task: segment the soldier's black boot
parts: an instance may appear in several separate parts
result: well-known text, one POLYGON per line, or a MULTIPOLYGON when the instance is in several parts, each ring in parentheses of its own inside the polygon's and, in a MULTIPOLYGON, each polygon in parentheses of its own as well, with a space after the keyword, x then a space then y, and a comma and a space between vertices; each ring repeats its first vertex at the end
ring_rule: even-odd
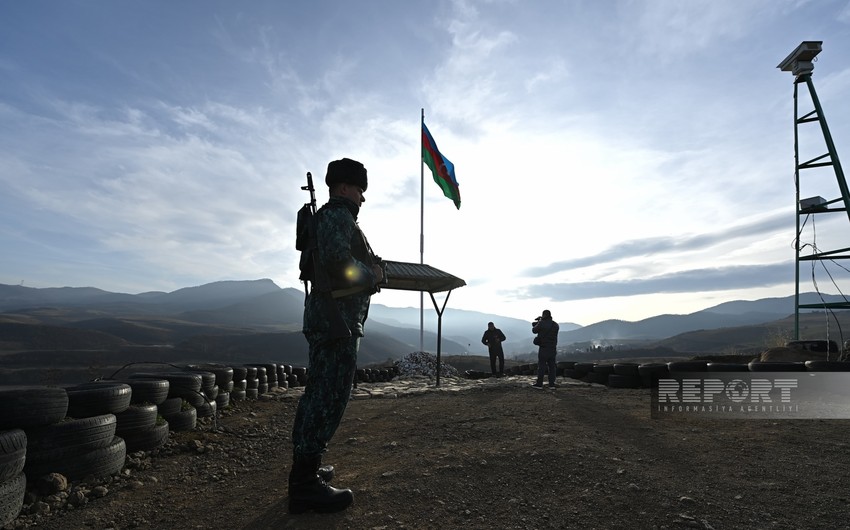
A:
POLYGON ((318 468, 316 474, 324 480, 324 481, 329 483, 333 480, 335 473, 334 467, 331 465, 322 465, 322 458, 321 453, 318 458, 318 468))
POLYGON ((321 513, 328 513, 340 511, 348 507, 353 501, 353 495, 350 489, 340 489, 330 486, 318 473, 321 460, 320 456, 295 457, 289 478, 289 513, 298 514, 311 510, 321 513))

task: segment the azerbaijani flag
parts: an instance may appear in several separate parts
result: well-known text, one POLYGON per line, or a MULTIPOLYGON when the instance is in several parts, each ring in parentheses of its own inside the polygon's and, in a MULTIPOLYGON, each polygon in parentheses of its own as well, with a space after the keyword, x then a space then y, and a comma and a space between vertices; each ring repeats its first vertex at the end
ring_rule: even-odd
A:
POLYGON ((440 152, 423 119, 422 126, 422 155, 424 163, 430 168, 435 182, 440 186, 445 196, 453 201, 458 210, 461 202, 459 189, 454 170, 454 165, 445 157, 440 152))

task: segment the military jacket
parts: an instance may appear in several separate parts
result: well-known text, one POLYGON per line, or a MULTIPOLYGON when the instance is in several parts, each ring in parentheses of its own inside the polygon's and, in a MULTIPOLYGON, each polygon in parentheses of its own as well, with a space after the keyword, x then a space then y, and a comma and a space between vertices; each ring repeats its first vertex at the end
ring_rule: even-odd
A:
MULTIPOLYGON (((372 256, 364 236, 357 225, 359 206, 347 198, 334 196, 316 213, 317 255, 319 265, 327 272, 333 292, 346 294, 334 299, 353 337, 364 337, 363 326, 367 317, 371 296, 374 292, 375 277, 371 270, 372 256)), ((324 304, 320 298, 312 293, 308 295, 305 305, 303 328, 305 334, 326 334, 330 332, 330 327, 324 304)))

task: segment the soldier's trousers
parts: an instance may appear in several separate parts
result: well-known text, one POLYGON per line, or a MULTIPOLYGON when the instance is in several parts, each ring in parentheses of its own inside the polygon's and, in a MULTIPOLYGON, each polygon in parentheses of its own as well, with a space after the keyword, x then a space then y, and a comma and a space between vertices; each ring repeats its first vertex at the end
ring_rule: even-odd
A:
POLYGON ((308 336, 309 350, 309 362, 306 388, 299 401, 294 422, 292 438, 294 446, 294 457, 319 455, 324 452, 338 427, 349 401, 355 373, 360 337, 331 340, 324 340, 324 336, 308 336))

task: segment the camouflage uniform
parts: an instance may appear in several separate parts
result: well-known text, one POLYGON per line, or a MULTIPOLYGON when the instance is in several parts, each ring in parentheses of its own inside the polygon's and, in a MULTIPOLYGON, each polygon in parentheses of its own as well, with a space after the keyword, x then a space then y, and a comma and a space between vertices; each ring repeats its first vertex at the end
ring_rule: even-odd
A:
POLYGON ((356 222, 360 207, 347 198, 333 196, 317 213, 317 238, 319 263, 328 274, 332 289, 343 296, 334 299, 351 334, 350 338, 333 339, 323 300, 317 294, 308 296, 305 304, 303 330, 309 344, 309 366, 305 391, 299 401, 293 429, 294 456, 318 456, 325 451, 341 420, 349 399, 354 378, 360 338, 364 336, 364 327, 376 279, 371 270, 373 261, 365 239, 356 222))

